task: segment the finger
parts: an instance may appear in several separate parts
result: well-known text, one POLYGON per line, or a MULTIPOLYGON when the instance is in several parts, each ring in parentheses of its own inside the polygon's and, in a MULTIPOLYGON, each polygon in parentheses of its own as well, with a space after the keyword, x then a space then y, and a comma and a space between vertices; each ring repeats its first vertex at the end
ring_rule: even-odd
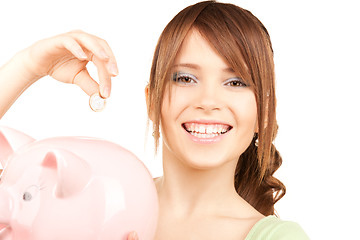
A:
POLYGON ((106 62, 110 60, 110 56, 109 55, 101 44, 99 43, 98 38, 89 34, 80 32, 75 32, 71 33, 71 35, 78 43, 89 51, 93 54, 99 59, 106 62))
POLYGON ((114 76, 118 75, 118 71, 117 62, 115 57, 108 43, 103 39, 99 38, 96 36, 92 35, 82 32, 75 32, 71 34, 73 34, 74 38, 89 51, 93 53, 98 59, 107 63, 106 66, 108 71, 110 75, 114 76))
POLYGON ((86 94, 90 96, 94 94, 99 92, 99 86, 97 82, 91 77, 86 69, 82 69, 74 78, 73 83, 79 86, 86 94))
POLYGON ((60 43, 63 47, 69 51, 76 57, 80 60, 82 61, 87 59, 88 57, 82 48, 77 41, 70 37, 63 37, 60 41, 60 43))
POLYGON ((101 96, 105 98, 109 98, 111 91, 111 76, 115 76, 118 72, 115 58, 111 50, 106 41, 90 35, 85 33, 77 35, 76 40, 87 49, 90 53, 88 53, 90 59, 89 60, 93 62, 97 68, 99 76, 100 92, 101 96))
POLYGON ((99 78, 99 82, 100 94, 103 98, 107 98, 110 96, 111 90, 111 77, 108 72, 106 68, 104 63, 100 61, 95 57, 94 57, 93 61, 95 65, 97 68, 99 78))
POLYGON ((104 49, 107 54, 109 55, 110 59, 107 64, 107 68, 109 73, 113 76, 117 76, 118 75, 118 71, 117 62, 112 50, 106 40, 102 39, 99 39, 99 42, 104 49))

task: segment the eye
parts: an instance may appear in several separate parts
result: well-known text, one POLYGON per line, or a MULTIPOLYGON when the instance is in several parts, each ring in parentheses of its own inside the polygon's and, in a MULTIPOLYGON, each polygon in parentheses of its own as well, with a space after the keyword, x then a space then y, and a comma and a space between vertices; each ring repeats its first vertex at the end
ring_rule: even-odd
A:
POLYGON ((24 192, 22 197, 24 201, 30 201, 35 198, 39 190, 38 186, 34 185, 30 186, 29 186, 24 192))
POLYGON ((237 78, 232 78, 227 80, 225 83, 226 86, 235 87, 246 87, 247 85, 241 78, 235 77, 237 78))
POLYGON ((186 73, 182 73, 176 72, 178 73, 174 73, 172 79, 174 82, 182 84, 193 84, 197 83, 197 81, 196 77, 191 74, 186 73))
POLYGON ((26 201, 31 201, 32 199, 32 194, 29 192, 25 192, 23 195, 23 200, 26 201))

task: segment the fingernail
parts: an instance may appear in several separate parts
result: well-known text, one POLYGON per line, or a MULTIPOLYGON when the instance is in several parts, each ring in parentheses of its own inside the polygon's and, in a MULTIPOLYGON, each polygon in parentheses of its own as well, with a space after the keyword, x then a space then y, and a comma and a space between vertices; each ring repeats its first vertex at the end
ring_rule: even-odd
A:
POLYGON ((118 69, 115 63, 113 63, 110 65, 110 69, 109 70, 112 75, 117 76, 118 74, 118 69))
POLYGON ((104 98, 108 98, 110 95, 110 88, 108 87, 104 87, 101 92, 101 96, 104 98))
POLYGON ((81 50, 79 50, 76 52, 79 58, 83 59, 87 59, 87 55, 81 50))

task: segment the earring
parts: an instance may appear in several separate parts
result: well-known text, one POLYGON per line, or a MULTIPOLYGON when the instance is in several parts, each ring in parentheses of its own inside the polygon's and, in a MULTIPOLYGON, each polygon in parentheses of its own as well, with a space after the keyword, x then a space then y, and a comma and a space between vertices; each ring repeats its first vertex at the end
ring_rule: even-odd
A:
POLYGON ((258 143, 259 143, 258 139, 256 139, 254 144, 255 144, 256 147, 258 147, 258 143))
MULTIPOLYGON (((155 131, 153 131, 152 136, 155 137, 155 131)), ((158 135, 160 138, 160 131, 158 135)))
POLYGON ((257 148, 259 143, 258 137, 258 133, 255 133, 254 136, 255 142, 254 140, 254 144, 257 148))

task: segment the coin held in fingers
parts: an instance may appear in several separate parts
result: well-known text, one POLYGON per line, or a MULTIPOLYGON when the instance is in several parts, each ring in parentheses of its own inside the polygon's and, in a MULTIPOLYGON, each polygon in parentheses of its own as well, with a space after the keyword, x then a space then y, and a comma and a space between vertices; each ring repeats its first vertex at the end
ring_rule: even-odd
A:
POLYGON ((90 107, 93 111, 98 112, 102 111, 105 108, 106 104, 106 99, 102 98, 99 93, 94 93, 96 94, 91 95, 89 102, 90 107))

